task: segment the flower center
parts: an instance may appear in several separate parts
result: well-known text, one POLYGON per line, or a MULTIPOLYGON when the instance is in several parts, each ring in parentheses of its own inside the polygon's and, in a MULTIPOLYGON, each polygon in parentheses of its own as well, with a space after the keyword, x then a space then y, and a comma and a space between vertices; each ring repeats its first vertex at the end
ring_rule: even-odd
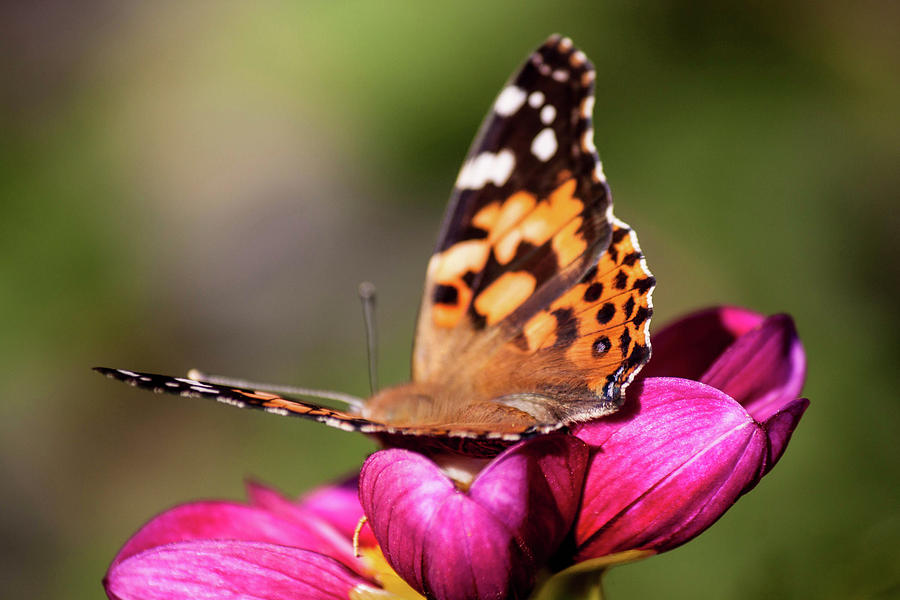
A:
POLYGON ((432 458, 445 475, 452 480, 457 489, 464 492, 468 491, 474 479, 481 470, 489 463, 491 459, 470 457, 466 456, 446 454, 448 455, 439 455, 432 458))

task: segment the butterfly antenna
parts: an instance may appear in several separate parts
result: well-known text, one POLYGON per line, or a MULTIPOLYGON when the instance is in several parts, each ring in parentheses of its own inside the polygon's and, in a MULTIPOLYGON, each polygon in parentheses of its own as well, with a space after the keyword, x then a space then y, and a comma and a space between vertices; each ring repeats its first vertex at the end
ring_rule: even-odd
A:
POLYGON ((368 370, 369 374, 370 390, 373 395, 378 391, 377 372, 377 339, 375 321, 376 290, 374 284, 370 282, 362 282, 358 288, 358 292, 362 305, 366 334, 368 358, 368 370))
POLYGON ((191 369, 188 373, 188 378, 199 381, 224 386, 274 392, 292 395, 332 400, 344 403, 353 408, 359 410, 363 408, 365 399, 341 392, 265 383, 246 380, 216 375, 206 374, 196 369, 191 369))

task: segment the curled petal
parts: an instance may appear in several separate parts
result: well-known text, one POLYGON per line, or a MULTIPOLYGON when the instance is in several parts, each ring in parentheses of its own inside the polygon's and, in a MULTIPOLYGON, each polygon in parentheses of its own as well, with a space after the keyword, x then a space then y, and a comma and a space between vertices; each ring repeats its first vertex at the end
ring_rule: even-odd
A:
POLYGON ((768 472, 780 458, 785 450, 793 432, 806 409, 809 405, 809 399, 796 399, 780 411, 771 416, 763 423, 769 442, 769 452, 764 473, 768 472))
POLYGON ((194 600, 200 598, 229 598, 249 600, 294 600, 301 598, 332 600, 349 598, 352 590, 369 588, 370 584, 335 560, 314 552, 259 542, 202 540, 172 543, 133 554, 113 565, 104 582, 109 597, 114 600, 194 600))
POLYGON ((641 372, 640 378, 659 377, 677 377, 694 380, 698 380, 724 351, 741 336, 760 325, 764 320, 764 316, 745 309, 734 307, 717 307, 693 313, 666 326, 654 334, 652 340, 653 353, 650 361, 641 372))
POLYGON ((757 421, 764 421, 798 398, 804 382, 806 365, 804 351, 791 318, 786 315, 773 315, 740 337, 709 367, 699 380, 726 393, 743 405, 757 421))
POLYGON ((586 478, 583 505, 574 530, 580 560, 636 549, 662 551, 687 542, 715 522, 762 473, 768 446, 764 431, 736 401, 718 390, 697 382, 672 378, 649 378, 631 388, 627 413, 580 426, 573 433, 595 448, 586 478))
POLYGON ((521 443, 501 454, 477 476, 467 492, 461 491, 432 461, 421 455, 394 448, 374 453, 364 464, 360 478, 360 499, 387 561, 406 581, 423 594, 448 600, 459 598, 499 598, 524 594, 534 584, 534 575, 562 541, 574 519, 588 457, 586 445, 571 436, 547 435, 521 443))
POLYGON ((262 508, 227 502, 212 501, 191 503, 175 507, 153 518, 136 533, 124 546, 113 561, 113 566, 129 557, 152 548, 176 542, 206 540, 233 540, 253 542, 263 542, 312 550, 332 555, 352 564, 355 561, 349 541, 340 539, 326 524, 309 519, 302 521, 286 518, 262 508))

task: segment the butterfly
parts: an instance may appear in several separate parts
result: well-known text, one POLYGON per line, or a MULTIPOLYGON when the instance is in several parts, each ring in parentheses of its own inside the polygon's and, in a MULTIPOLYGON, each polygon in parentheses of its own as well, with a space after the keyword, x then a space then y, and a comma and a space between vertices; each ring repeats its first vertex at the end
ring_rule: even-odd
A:
POLYGON ((285 395, 212 381, 156 375, 121 369, 97 368, 101 373, 133 385, 159 392, 215 399, 223 403, 312 419, 337 428, 372 434, 388 445, 488 456, 518 440, 614 413, 623 403, 625 389, 650 357, 649 327, 655 281, 646 264, 633 229, 613 216, 611 196, 593 141, 594 67, 569 39, 554 35, 532 53, 497 96, 459 172, 427 270, 413 349, 411 382, 382 390, 346 412, 285 395))

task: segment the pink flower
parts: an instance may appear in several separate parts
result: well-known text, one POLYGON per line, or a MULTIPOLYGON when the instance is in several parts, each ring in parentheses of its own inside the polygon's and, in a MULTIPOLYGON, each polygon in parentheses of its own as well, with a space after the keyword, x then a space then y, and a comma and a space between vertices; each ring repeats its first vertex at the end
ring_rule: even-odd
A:
MULTIPOLYGON (((614 416, 574 427, 572 433, 541 436, 517 444, 489 461, 434 458, 397 448, 378 451, 365 461, 358 482, 324 488, 295 503, 261 486, 250 487, 251 504, 200 502, 173 508, 150 521, 128 542, 113 561, 105 582, 108 595, 115 600, 223 597, 276 599, 393 597, 384 588, 398 592, 398 574, 417 591, 440 600, 525 597, 532 591, 538 571, 632 550, 657 553, 689 541, 713 523, 778 461, 808 402, 798 398, 805 374, 805 356, 789 316, 764 317, 738 308, 722 308, 699 312, 677 322, 654 335, 654 358, 629 390, 625 409, 614 416), (355 557, 350 539, 364 511, 369 521, 361 534, 362 558, 355 557)), ((402 597, 415 597, 407 587, 402 597)))
MULTIPOLYGON (((114 600, 161 600, 207 598, 264 598, 268 600, 349 598, 352 591, 358 593, 378 588, 371 567, 353 554, 352 533, 362 515, 354 480, 342 485, 326 487, 297 502, 288 500, 272 490, 255 484, 249 484, 250 505, 220 501, 195 502, 175 507, 153 518, 127 542, 112 562, 104 582, 108 597, 114 600)), ((369 532, 361 537, 362 546, 375 546, 369 532)))
POLYGON ((429 458, 404 450, 390 449, 373 454, 362 468, 359 493, 369 522, 389 564, 419 592, 441 599, 522 597, 528 594, 536 572, 551 562, 558 566, 628 551, 661 552, 688 541, 710 526, 744 493, 753 487, 780 457, 808 401, 797 398, 805 375, 805 356, 789 316, 765 317, 742 309, 724 308, 695 313, 660 331, 654 338, 654 355, 643 377, 630 387, 623 412, 572 428, 572 433, 592 449, 582 488, 583 449, 555 435, 524 442, 504 452, 478 474, 469 490, 461 489, 429 458), (570 508, 581 500, 573 531, 574 547, 560 548, 570 508), (538 440, 556 439, 549 463, 538 440), (506 467, 515 455, 518 469, 506 467))
MULTIPOLYGON (((571 436, 559 434, 534 438, 506 450, 479 473, 466 492, 460 492, 435 464, 417 453, 397 449, 378 452, 368 460, 363 470, 360 496, 373 513, 395 516, 379 520, 376 531, 391 562, 406 566, 407 552, 419 553, 411 568, 399 573, 416 588, 438 598, 501 598, 526 594, 534 586, 534 575, 570 530, 575 517, 588 456, 586 445, 571 436), (417 521, 422 527, 403 526, 407 518, 417 521)), ((362 527, 359 540, 363 558, 355 557, 351 539, 363 513, 355 480, 321 489, 295 503, 260 485, 249 485, 250 505, 219 501, 193 502, 164 511, 139 530, 123 547, 113 561, 103 584, 112 600, 162 600, 225 597, 277 600, 316 598, 364 598, 366 592, 383 594, 378 598, 416 597, 380 559, 380 551, 369 527, 362 527)))
POLYGON ((365 463, 360 474, 360 498, 375 536, 389 564, 415 589, 431 598, 448 599, 526 597, 534 585, 536 576, 566 537, 575 518, 588 459, 588 449, 581 441, 569 435, 555 434, 534 438, 514 445, 489 462, 468 487, 455 483, 429 458, 407 450, 391 449, 374 453, 365 463))
POLYGON ((766 317, 739 308, 718 308, 695 313, 659 331, 653 338, 653 358, 629 390, 626 406, 621 413, 577 427, 572 432, 595 449, 587 474, 581 511, 575 527, 576 561, 632 550, 665 551, 690 540, 714 523, 742 494, 750 490, 772 468, 782 454, 809 401, 798 398, 805 375, 805 356, 791 319, 785 315, 766 317))

